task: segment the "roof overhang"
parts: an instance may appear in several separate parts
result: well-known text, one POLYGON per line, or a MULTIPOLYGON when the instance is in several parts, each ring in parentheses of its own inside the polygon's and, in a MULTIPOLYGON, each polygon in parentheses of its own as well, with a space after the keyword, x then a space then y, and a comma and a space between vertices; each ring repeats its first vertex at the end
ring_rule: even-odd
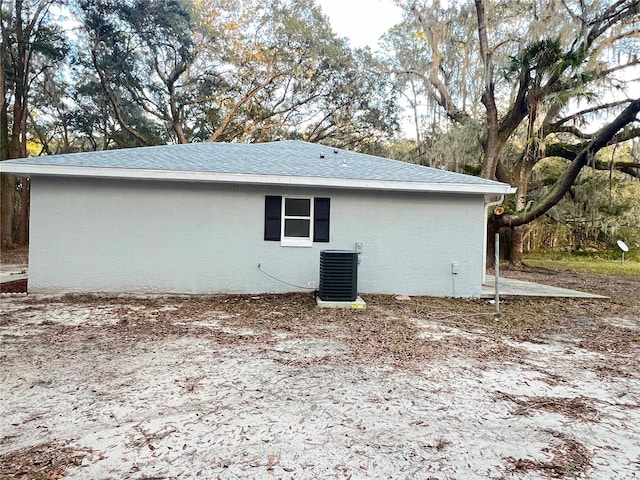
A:
POLYGON ((92 167, 36 164, 32 163, 10 163, 0 162, 0 171, 26 177, 39 176, 100 178, 117 179, 198 182, 240 184, 269 185, 375 190, 418 192, 440 192, 445 193, 497 195, 514 193, 510 185, 497 182, 492 184, 454 183, 436 183, 367 179, 330 178, 309 176, 265 175, 196 171, 185 171, 150 169, 135 169, 104 167, 92 167))

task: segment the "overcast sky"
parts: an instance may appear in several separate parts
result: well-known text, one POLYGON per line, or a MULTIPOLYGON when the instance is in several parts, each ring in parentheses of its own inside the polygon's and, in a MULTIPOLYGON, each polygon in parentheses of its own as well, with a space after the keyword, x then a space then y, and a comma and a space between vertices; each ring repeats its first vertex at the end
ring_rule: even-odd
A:
POLYGON ((316 0, 316 2, 330 19, 333 29, 339 36, 349 38, 352 47, 360 47, 369 46, 374 50, 380 36, 384 34, 389 28, 401 21, 402 14, 401 9, 393 4, 391 0, 316 0))

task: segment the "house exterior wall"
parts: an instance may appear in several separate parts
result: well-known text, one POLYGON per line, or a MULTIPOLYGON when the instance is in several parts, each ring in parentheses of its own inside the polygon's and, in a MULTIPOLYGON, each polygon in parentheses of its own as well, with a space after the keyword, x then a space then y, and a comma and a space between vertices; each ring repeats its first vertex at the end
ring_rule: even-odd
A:
POLYGON ((248 293, 301 291, 318 287, 320 250, 329 249, 354 249, 355 241, 363 244, 358 279, 358 292, 365 293, 479 297, 481 293, 484 213, 482 195, 465 195, 354 191, 335 189, 304 189, 285 187, 74 178, 34 177, 32 183, 29 276, 29 289, 33 292, 248 293), (264 241, 264 204, 266 195, 322 196, 331 198, 330 243, 314 243, 312 247, 282 247, 278 241, 264 241), (452 274, 452 263, 458 264, 458 274, 452 274))

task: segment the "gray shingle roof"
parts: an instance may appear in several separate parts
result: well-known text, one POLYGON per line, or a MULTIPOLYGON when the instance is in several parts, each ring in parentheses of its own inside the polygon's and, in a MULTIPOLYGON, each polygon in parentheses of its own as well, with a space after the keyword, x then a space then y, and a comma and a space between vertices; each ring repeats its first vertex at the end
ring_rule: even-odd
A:
POLYGON ((1 162, 0 169, 11 172, 14 166, 34 166, 33 173, 37 171, 36 166, 69 167, 156 171, 212 173, 259 176, 311 177, 338 180, 365 180, 410 183, 473 185, 505 189, 505 184, 481 178, 378 157, 301 141, 281 141, 277 142, 248 144, 226 143, 198 143, 147 147, 45 156, 1 162))

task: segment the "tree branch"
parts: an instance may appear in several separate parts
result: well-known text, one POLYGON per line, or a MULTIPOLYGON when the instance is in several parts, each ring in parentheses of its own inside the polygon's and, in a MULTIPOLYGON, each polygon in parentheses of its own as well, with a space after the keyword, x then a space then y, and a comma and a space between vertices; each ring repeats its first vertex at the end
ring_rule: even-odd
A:
POLYGON ((278 75, 271 75, 269 72, 265 81, 250 90, 237 102, 233 106, 229 112, 214 133, 210 135, 207 141, 212 142, 218 141, 224 130, 229 125, 240 108, 255 96, 259 92, 273 82, 278 75))
POLYGON ((623 19, 628 18, 630 19, 634 17, 633 13, 637 13, 639 4, 638 0, 634 0, 630 1, 626 0, 618 0, 608 8, 591 23, 591 29, 587 37, 586 41, 589 46, 599 37, 617 23, 623 19))
MULTIPOLYGON (((572 161, 581 150, 587 147, 588 142, 573 144, 561 142, 556 142, 546 145, 545 152, 545 158, 554 157, 561 157, 572 161)), ((640 137, 640 128, 630 128, 622 131, 613 136, 607 144, 606 146, 610 146, 640 137)), ((590 139, 596 134, 586 137, 590 139)))
POLYGON ((619 162, 615 161, 612 165, 610 162, 600 160, 596 160, 595 164, 590 165, 596 170, 606 171, 613 168, 613 169, 626 174, 632 177, 636 178, 640 178, 640 163, 634 162, 619 162))
POLYGON ((630 103, 633 100, 626 99, 601 105, 600 105, 577 112, 569 116, 562 118, 548 126, 548 131, 553 132, 555 128, 556 128, 568 121, 573 120, 579 117, 587 114, 592 113, 630 103))
POLYGON ((598 73, 598 77, 601 78, 609 75, 610 74, 615 72, 621 70, 639 65, 640 65, 640 58, 637 58, 625 64, 618 65, 609 69, 603 70, 602 71, 598 73))
POLYGON ((541 216, 558 203, 571 187, 577 176, 599 150, 608 145, 616 135, 618 131, 630 123, 634 122, 640 109, 640 99, 636 99, 610 123, 601 128, 587 144, 577 154, 569 166, 556 182, 549 192, 532 209, 526 210, 514 215, 505 215, 498 218, 498 226, 519 226, 530 222, 541 216))
POLYGON ((121 127, 138 140, 144 145, 151 145, 151 142, 143 135, 134 128, 130 126, 124 117, 114 93, 109 86, 104 71, 99 67, 96 51, 97 47, 95 44, 91 49, 92 58, 94 67, 99 77, 101 86, 111 105, 116 116, 116 118, 121 127))
POLYGON ((583 132, 576 127, 572 126, 554 126, 554 128, 549 127, 545 128, 544 132, 545 134, 558 133, 569 133, 579 138, 584 139, 591 139, 593 135, 583 132))
POLYGON ((418 70, 413 69, 401 71, 393 71, 390 73, 415 75, 422 80, 429 90, 429 94, 444 111, 451 120, 459 124, 463 124, 472 119, 471 116, 465 111, 456 106, 445 84, 438 78, 433 75, 428 76, 418 70))
POLYGON ((495 178, 496 168, 499 161, 499 152, 501 148, 499 137, 499 130, 500 124, 498 118, 498 111, 495 99, 495 87, 493 77, 492 53, 489 50, 488 44, 487 21, 484 0, 475 0, 476 11, 478 24, 478 34, 480 53, 484 69, 484 87, 481 101, 485 106, 487 113, 487 137, 483 141, 485 152, 485 160, 483 163, 482 177, 487 178, 495 178))

